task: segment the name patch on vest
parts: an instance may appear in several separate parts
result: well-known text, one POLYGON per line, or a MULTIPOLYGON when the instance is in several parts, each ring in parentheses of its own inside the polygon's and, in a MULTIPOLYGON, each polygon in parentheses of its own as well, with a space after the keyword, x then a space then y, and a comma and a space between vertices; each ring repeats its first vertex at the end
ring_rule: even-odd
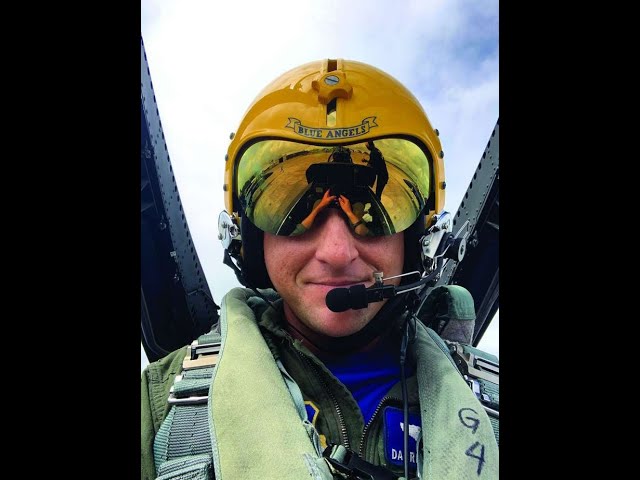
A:
MULTIPOLYGON (((402 409, 393 407, 386 407, 384 410, 384 443, 386 459, 388 463, 398 466, 404 466, 404 453, 403 449, 404 441, 404 415, 402 409)), ((409 413, 409 435, 408 446, 409 466, 415 468, 417 464, 417 446, 420 439, 421 431, 421 417, 417 414, 409 413)))

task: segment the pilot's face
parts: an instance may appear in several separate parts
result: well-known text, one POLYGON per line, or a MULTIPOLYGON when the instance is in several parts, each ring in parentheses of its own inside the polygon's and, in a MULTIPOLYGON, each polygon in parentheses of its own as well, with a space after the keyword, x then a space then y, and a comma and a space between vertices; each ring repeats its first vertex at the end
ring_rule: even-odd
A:
MULTIPOLYGON (((325 302, 326 293, 334 288, 363 284, 368 287, 373 284, 373 272, 380 271, 387 277, 402 274, 404 258, 404 233, 377 237, 362 237, 355 235, 347 224, 343 215, 336 209, 329 208, 320 213, 314 222, 312 228, 301 235, 293 237, 278 236, 268 233, 264 234, 265 263, 270 277, 276 289, 284 299, 286 320, 295 327, 301 324, 314 332, 334 337, 340 337, 356 333, 369 323, 385 302, 373 302, 366 308, 336 313, 328 309, 325 302)), ((391 283, 399 284, 399 279, 394 279, 391 283)))

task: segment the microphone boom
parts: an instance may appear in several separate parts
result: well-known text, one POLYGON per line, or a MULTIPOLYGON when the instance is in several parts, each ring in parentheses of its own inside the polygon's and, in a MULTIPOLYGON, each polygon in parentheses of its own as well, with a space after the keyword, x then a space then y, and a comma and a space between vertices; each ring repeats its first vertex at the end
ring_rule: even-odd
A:
POLYGON ((336 288, 329 291, 326 296, 325 301, 328 308, 334 312, 342 312, 351 309, 359 309, 366 308, 369 303, 380 301, 386 298, 393 298, 396 294, 396 289, 395 285, 383 285, 381 286, 375 285, 367 289, 363 283, 346 288, 336 288))

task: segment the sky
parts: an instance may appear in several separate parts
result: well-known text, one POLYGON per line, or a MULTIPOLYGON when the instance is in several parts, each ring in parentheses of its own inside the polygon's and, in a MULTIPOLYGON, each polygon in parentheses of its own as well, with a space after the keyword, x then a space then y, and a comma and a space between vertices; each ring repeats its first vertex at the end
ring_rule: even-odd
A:
MULTIPOLYGON (((237 1, 231 2, 201 1, 141 0, 141 31, 169 155, 191 235, 213 297, 218 305, 226 292, 239 284, 230 268, 222 264, 223 249, 217 237, 218 214, 224 209, 223 189, 224 158, 233 132, 237 128, 246 109, 264 87, 281 74, 301 64, 328 58, 343 58, 371 64, 395 77, 417 97, 434 127, 438 129, 443 147, 447 190, 445 210, 455 214, 498 119, 499 87, 498 63, 498 0, 325 0, 321 2, 302 0, 237 1)), ((496 314, 478 347, 498 356, 499 319, 496 314)), ((141 362, 143 368, 147 362, 142 350, 141 362)))

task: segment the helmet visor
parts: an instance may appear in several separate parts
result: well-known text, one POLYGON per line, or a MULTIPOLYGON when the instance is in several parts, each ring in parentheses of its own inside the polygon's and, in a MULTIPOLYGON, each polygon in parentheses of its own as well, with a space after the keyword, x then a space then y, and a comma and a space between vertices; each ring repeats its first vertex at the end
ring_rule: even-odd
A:
POLYGON ((339 208, 348 219, 356 234, 367 236, 389 235, 403 231, 413 223, 423 209, 429 194, 430 162, 422 149, 408 139, 385 138, 346 145, 312 145, 286 140, 263 140, 253 144, 244 151, 237 165, 237 189, 239 200, 245 214, 252 223, 265 232, 285 236, 301 234, 311 227, 317 214, 324 208, 339 208))

